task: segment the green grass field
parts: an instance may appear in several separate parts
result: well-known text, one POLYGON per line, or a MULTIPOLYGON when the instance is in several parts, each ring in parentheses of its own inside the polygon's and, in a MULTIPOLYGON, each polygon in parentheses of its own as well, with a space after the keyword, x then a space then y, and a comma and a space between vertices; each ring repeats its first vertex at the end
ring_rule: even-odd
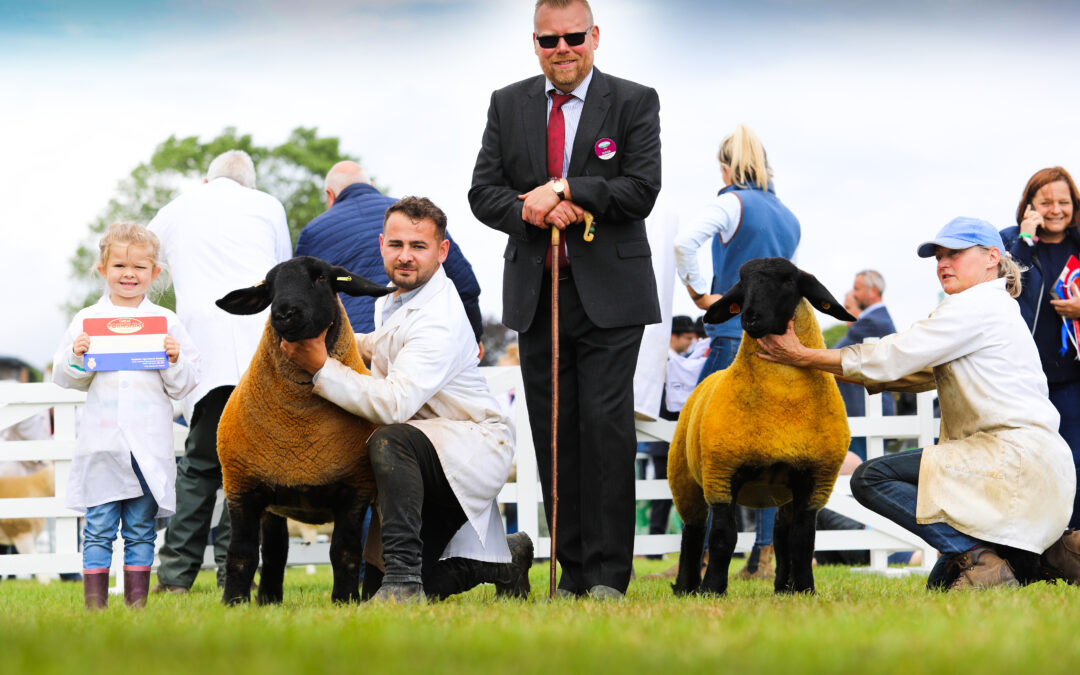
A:
MULTIPOLYGON (((311 576, 298 568, 287 573, 284 604, 274 607, 222 608, 212 574, 203 573, 188 596, 152 596, 145 611, 131 612, 114 595, 106 612, 88 615, 82 608, 81 583, 0 582, 0 673, 133 674, 242 672, 276 674, 368 672, 379 675, 390 673, 619 673, 910 673, 1074 673, 1080 656, 1080 587, 1035 584, 1022 589, 959 594, 926 593, 921 577, 890 579, 852 574, 842 567, 816 568, 817 596, 773 597, 769 582, 732 581, 726 598, 674 598, 667 581, 635 579, 624 602, 601 603, 585 600, 546 601, 547 565, 538 564, 532 569, 533 598, 526 603, 494 601, 492 586, 482 587, 442 603, 408 607, 334 606, 329 601, 331 578, 328 566, 311 576)), ((636 560, 638 575, 666 569, 671 562, 636 560)))

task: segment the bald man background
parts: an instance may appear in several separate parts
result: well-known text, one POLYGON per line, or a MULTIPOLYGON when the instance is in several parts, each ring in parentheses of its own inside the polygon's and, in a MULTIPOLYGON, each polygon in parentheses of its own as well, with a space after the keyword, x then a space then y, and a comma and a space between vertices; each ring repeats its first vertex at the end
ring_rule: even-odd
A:
MULTIPOLYGON (((379 239, 386 209, 399 200, 383 195, 374 187, 363 168, 355 162, 343 161, 333 166, 326 176, 324 187, 328 210, 311 221, 301 232, 296 248, 296 256, 312 256, 343 267, 376 283, 389 284, 380 250, 379 239)), ((478 302, 480 288, 471 267, 447 231, 446 239, 450 242, 449 254, 442 267, 457 288, 478 344, 482 334, 482 322, 478 302)), ((371 333, 374 329, 374 298, 340 295, 355 333, 371 333)))

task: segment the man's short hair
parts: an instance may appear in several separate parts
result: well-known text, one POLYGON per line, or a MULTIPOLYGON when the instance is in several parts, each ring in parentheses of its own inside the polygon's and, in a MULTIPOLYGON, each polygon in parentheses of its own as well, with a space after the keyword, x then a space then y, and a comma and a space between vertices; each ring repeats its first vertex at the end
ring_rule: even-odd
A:
POLYGON ((256 174, 254 164, 250 156, 244 150, 229 150, 219 155, 211 162, 206 175, 207 182, 217 178, 224 177, 232 179, 244 187, 255 188, 256 184, 256 174))
POLYGON ((879 295, 883 295, 885 288, 885 284, 884 279, 880 272, 870 269, 859 271, 856 275, 863 277, 865 283, 869 286, 877 290, 879 295))
POLYGON ((580 4, 585 8, 587 19, 591 26, 594 22, 593 15, 589 4, 587 0, 537 0, 534 10, 534 17, 541 7, 550 7, 556 9, 560 9, 568 7, 576 3, 580 4))
POLYGON ((433 221, 436 227, 436 233, 437 241, 442 241, 445 237, 447 222, 446 214, 427 197, 406 196, 387 208, 384 218, 383 229, 385 233, 386 223, 392 213, 400 213, 413 222, 427 219, 433 221))

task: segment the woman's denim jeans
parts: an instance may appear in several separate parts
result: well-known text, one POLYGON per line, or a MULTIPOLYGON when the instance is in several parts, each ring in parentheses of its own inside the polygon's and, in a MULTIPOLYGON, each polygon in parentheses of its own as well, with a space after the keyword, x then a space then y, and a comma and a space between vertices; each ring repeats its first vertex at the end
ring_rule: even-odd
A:
POLYGON ((852 492, 857 501, 867 508, 893 521, 905 529, 919 536, 940 552, 945 557, 966 551, 982 543, 944 523, 921 525, 916 522, 917 488, 922 449, 915 449, 868 460, 857 467, 851 479, 852 492))
POLYGON ((106 569, 111 567, 113 543, 119 524, 124 543, 124 565, 149 566, 153 563, 156 534, 155 529, 155 518, 158 507, 133 456, 132 466, 143 490, 143 496, 87 507, 83 537, 83 569, 106 569))

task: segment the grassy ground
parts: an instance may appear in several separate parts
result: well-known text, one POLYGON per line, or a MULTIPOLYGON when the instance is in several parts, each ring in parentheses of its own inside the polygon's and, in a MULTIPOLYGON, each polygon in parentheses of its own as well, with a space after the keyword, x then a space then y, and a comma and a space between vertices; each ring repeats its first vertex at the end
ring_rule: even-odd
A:
MULTIPOLYGON (((222 608, 212 574, 203 573, 188 596, 152 596, 146 611, 129 612, 115 596, 107 612, 91 615, 83 611, 81 583, 5 581, 0 585, 0 673, 132 674, 245 672, 272 674, 369 672, 375 675, 403 672, 520 673, 736 673, 778 672, 833 673, 1073 673, 1080 656, 1080 588, 1037 584, 1018 590, 994 590, 965 594, 927 594, 920 578, 888 579, 851 574, 846 568, 816 568, 817 596, 773 597, 769 583, 732 581, 727 598, 674 598, 666 580, 633 580, 626 601, 617 603, 565 600, 546 602, 547 565, 537 565, 532 569, 533 597, 530 602, 495 602, 490 585, 440 604, 412 607, 332 606, 329 600, 331 579, 328 567, 313 575, 291 568, 286 579, 285 602, 277 607, 222 608)), ((638 575, 664 570, 671 562, 637 560, 638 575)))

